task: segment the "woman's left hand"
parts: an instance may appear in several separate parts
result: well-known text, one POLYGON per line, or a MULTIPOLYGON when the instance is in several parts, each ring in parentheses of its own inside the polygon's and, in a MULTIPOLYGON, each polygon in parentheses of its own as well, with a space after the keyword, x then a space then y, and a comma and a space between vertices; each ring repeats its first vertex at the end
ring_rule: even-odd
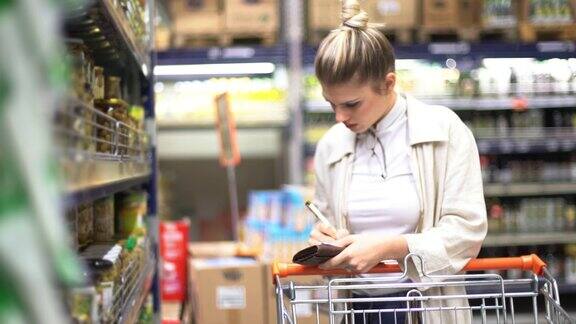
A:
POLYGON ((400 259, 408 254, 408 248, 405 239, 401 236, 387 237, 371 234, 356 234, 350 235, 329 244, 340 246, 345 248, 341 253, 324 263, 320 265, 320 269, 336 269, 340 268, 348 270, 355 273, 365 273, 382 261, 389 259, 400 259))

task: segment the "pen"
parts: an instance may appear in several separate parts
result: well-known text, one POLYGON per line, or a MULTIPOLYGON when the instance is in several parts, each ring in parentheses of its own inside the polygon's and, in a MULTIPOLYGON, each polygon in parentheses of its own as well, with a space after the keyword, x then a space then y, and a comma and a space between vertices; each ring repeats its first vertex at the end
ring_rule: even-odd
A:
POLYGON ((311 201, 306 201, 305 204, 308 208, 321 222, 327 226, 334 228, 332 225, 328 220, 320 211, 311 201))

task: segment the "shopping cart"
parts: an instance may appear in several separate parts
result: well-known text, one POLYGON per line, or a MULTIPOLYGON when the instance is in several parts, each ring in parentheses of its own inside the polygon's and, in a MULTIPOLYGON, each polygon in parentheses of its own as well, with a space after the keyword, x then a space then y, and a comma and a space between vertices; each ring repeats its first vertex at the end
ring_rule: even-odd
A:
MULTIPOLYGON (((408 323, 416 322, 425 323, 432 312, 443 312, 442 317, 453 314, 455 319, 458 312, 468 312, 474 323, 525 323, 527 319, 529 323, 576 323, 560 305, 560 301, 557 283, 547 270, 546 264, 535 254, 519 257, 474 259, 470 261, 464 269, 469 272, 478 271, 490 271, 494 273, 427 276, 419 283, 408 281, 406 272, 401 273, 398 264, 381 264, 372 269, 371 273, 395 273, 397 274, 368 279, 350 276, 350 272, 343 270, 322 270, 318 268, 286 263, 275 263, 273 269, 273 277, 276 287, 277 323, 282 324, 288 323, 293 324, 299 323, 298 309, 305 305, 311 308, 313 322, 334 324, 347 323, 374 323, 374 313, 379 318, 392 312, 396 323, 403 312, 408 323), (291 280, 283 283, 282 278, 306 275, 341 276, 312 285, 299 285, 291 280), (432 288, 449 286, 466 288, 466 294, 454 295, 432 295, 421 291, 432 288), (351 297, 351 293, 357 290, 378 292, 378 296, 387 296, 386 291, 406 291, 397 297, 351 297), (361 303, 402 302, 399 308, 362 310, 361 303), (524 271, 527 277, 520 279, 504 279, 497 271, 524 271), (469 306, 445 307, 445 303, 437 302, 465 298, 469 306), (515 313, 515 309, 522 308, 522 312, 515 313)), ((422 259, 414 255, 408 255, 404 261, 406 265, 410 257, 422 268, 422 259)))

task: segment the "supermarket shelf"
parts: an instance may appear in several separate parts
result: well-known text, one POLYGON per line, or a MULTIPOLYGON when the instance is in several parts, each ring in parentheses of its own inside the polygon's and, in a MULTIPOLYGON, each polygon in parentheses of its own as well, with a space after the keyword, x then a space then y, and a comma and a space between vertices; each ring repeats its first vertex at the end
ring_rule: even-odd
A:
POLYGON ((124 42, 128 48, 131 55, 137 63, 144 76, 148 75, 151 66, 150 61, 149 51, 137 43, 135 35, 122 16, 118 9, 114 5, 111 0, 100 0, 105 12, 109 17, 115 29, 121 36, 124 42))
POLYGON ((150 49, 145 46, 138 41, 133 31, 120 11, 112 2, 114 0, 99 0, 97 1, 92 1, 73 10, 67 16, 67 32, 68 36, 84 40, 86 46, 90 48, 97 64, 107 69, 118 70, 128 68, 127 62, 133 63, 146 78, 151 70, 150 49))
MULTIPOLYGON (((422 44, 406 45, 394 45, 395 52, 397 59, 422 59, 436 61, 444 63, 447 58, 452 58, 456 60, 478 60, 484 58, 521 58, 523 57, 541 59, 562 58, 573 58, 576 54, 576 43, 568 41, 552 41, 548 42, 540 42, 531 44, 517 43, 487 42, 483 43, 451 42, 422 44)), ((309 46, 304 48, 304 61, 306 65, 313 65, 317 48, 309 46)))
MULTIPOLYGON (((494 154, 516 154, 539 153, 573 152, 576 148, 576 138, 566 138, 562 139, 548 138, 545 137, 539 140, 529 139, 517 139, 511 138, 501 139, 493 138, 489 139, 477 137, 476 142, 480 154, 494 154)), ((304 147, 306 156, 312 156, 314 155, 316 143, 307 142, 304 147)))
POLYGON ((121 312, 116 322, 119 323, 136 323, 141 309, 151 288, 154 274, 154 268, 155 262, 152 254, 149 254, 150 258, 147 262, 145 269, 138 274, 138 278, 136 279, 136 283, 129 292, 129 296, 125 303, 122 306, 121 312))
POLYGON ((223 48, 218 47, 198 49, 173 49, 166 51, 157 53, 157 65, 195 64, 239 63, 266 62, 281 64, 287 64, 287 47, 281 44, 272 47, 254 46, 242 46, 223 48))
POLYGON ((454 110, 504 110, 515 109, 521 104, 523 108, 530 109, 559 108, 576 107, 576 97, 572 96, 543 96, 541 97, 524 98, 520 101, 516 98, 512 98, 508 97, 504 98, 422 98, 421 100, 429 104, 446 106, 454 110))
MULTIPOLYGON (((454 110, 508 110, 517 108, 519 104, 528 109, 561 108, 576 107, 576 96, 544 96, 521 99, 521 103, 517 98, 505 97, 507 98, 463 98, 417 97, 422 101, 432 105, 440 105, 448 107, 454 110)), ((333 113, 331 107, 323 100, 311 100, 306 103, 305 108, 308 112, 323 113, 333 113)))
POLYGON ((484 241, 483 247, 495 247, 512 246, 535 245, 560 244, 569 244, 576 243, 576 233, 572 232, 551 232, 547 233, 534 232, 532 233, 516 233, 494 234, 489 234, 484 241))
POLYGON ((576 138, 567 136, 563 138, 559 137, 549 137, 545 134, 542 134, 543 137, 539 139, 531 138, 487 138, 477 137, 477 145, 480 154, 514 154, 537 153, 568 152, 573 152, 576 148, 576 138))
POLYGON ((543 195, 572 194, 576 194, 576 182, 554 183, 545 183, 537 182, 535 183, 521 183, 499 184, 485 184, 484 187, 485 196, 490 197, 522 196, 543 195))
MULTIPOLYGON (((64 206, 69 207, 103 198, 119 192, 125 191, 131 188, 147 183, 150 176, 149 172, 145 171, 141 173, 137 173, 119 178, 84 186, 69 186, 65 196, 64 206)), ((116 169, 118 170, 122 168, 122 163, 117 163, 114 165, 110 165, 105 169, 116 169)))
MULTIPOLYGON (((216 124, 211 122, 199 123, 201 122, 193 123, 162 123, 158 122, 158 130, 187 130, 212 129, 210 130, 216 129, 216 124)), ((283 128, 287 126, 287 121, 283 120, 269 120, 271 121, 253 122, 236 122, 236 129, 272 129, 283 128)))
MULTIPOLYGON (((539 59, 560 58, 573 58, 576 54, 576 44, 572 42, 557 42, 541 42, 532 44, 491 42, 492 43, 469 43, 465 42, 404 45, 394 45, 395 52, 398 59, 423 59, 439 61, 444 63, 447 58, 464 58, 468 59, 495 58, 516 58, 527 57, 539 59)), ((198 64, 240 62, 260 62, 264 61, 283 64, 287 63, 287 47, 284 43, 272 47, 254 46, 248 46, 220 48, 219 47, 179 50, 173 49, 157 53, 159 65, 177 64, 198 64)), ((304 65, 312 65, 318 48, 311 46, 304 46, 303 51, 304 65)))

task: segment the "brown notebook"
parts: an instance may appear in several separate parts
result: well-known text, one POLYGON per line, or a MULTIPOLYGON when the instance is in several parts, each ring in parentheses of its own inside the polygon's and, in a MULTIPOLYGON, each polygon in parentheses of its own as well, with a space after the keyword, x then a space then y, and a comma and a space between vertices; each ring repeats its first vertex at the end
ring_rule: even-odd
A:
POLYGON ((345 248, 338 247, 333 245, 323 243, 318 245, 313 245, 297 252, 293 257, 292 261, 295 263, 308 266, 316 266, 325 262, 337 255, 345 248))

